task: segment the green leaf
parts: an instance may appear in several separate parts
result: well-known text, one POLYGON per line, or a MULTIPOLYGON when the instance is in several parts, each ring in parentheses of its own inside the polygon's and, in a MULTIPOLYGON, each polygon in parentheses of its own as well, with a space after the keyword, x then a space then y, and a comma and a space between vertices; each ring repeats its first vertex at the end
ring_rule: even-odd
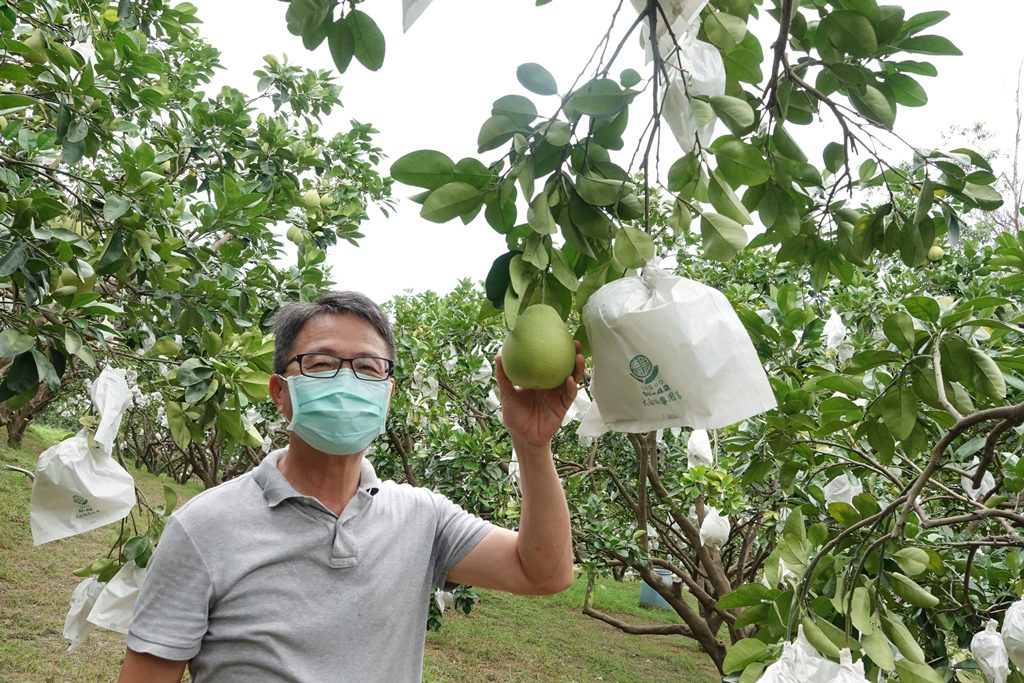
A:
POLYGON ((829 13, 821 22, 820 30, 825 30, 832 45, 843 52, 858 57, 868 57, 874 54, 878 48, 877 38, 873 27, 868 18, 857 12, 850 10, 838 10, 829 13))
POLYGON ((717 604, 717 608, 721 610, 728 610, 742 607, 755 606, 761 604, 764 599, 770 594, 771 590, 763 584, 759 583, 747 583, 721 597, 717 604))
POLYGON ((331 0, 290 0, 289 6, 286 13, 287 30, 294 35, 300 36, 311 33, 322 23, 331 7, 331 0))
POLYGON ((699 161, 697 157, 694 153, 689 153, 682 157, 672 164, 668 172, 667 181, 667 186, 670 192, 678 192, 697 177, 699 170, 699 161))
POLYGON ((892 557, 906 574, 913 576, 923 573, 927 568, 930 562, 930 558, 927 552, 921 548, 911 547, 906 547, 897 551, 891 555, 892 557))
POLYGON ((901 441, 907 438, 913 430, 917 420, 917 403, 916 398, 911 390, 900 385, 896 385, 891 388, 877 401, 876 405, 884 421, 894 438, 901 441))
POLYGON ((0 333, 0 357, 15 357, 33 348, 35 344, 35 339, 15 329, 7 329, 0 333))
POLYGON ((481 162, 477 158, 465 157, 455 164, 454 171, 454 180, 467 183, 481 189, 485 188, 494 177, 491 171, 481 162))
POLYGON ((767 644, 763 641, 752 638, 745 638, 732 645, 727 651, 723 664, 723 672, 727 674, 743 670, 747 665, 765 658, 770 653, 767 644))
POLYGON ((536 94, 548 96, 557 94, 557 87, 554 77, 542 66, 535 63, 526 63, 519 66, 516 73, 518 81, 528 90, 536 94))
POLYGON ((579 282, 576 275, 571 266, 568 259, 562 250, 557 248, 551 250, 551 271, 558 282, 571 291, 575 292, 579 286, 579 282))
POLYGON ((861 520, 862 516, 856 508, 848 503, 841 501, 828 504, 827 508, 830 516, 845 527, 849 527, 861 520))
POLYGON ((339 19, 332 24, 327 37, 329 50, 338 73, 344 73, 350 64, 355 52, 355 41, 353 33, 345 19, 339 19))
POLYGON ((585 84, 572 95, 570 101, 572 108, 581 113, 597 118, 605 118, 617 115, 628 103, 626 95, 615 81, 605 78, 600 79, 594 79, 585 84))
POLYGON ((835 142, 830 142, 825 147, 823 153, 825 167, 834 174, 838 172, 846 164, 846 151, 842 144, 835 142))
POLYGON ((739 223, 726 216, 711 212, 704 212, 701 219, 701 231, 704 252, 707 257, 717 261, 726 262, 730 260, 741 250, 746 246, 748 240, 746 231, 739 223))
POLYGON ((148 536, 135 536, 127 541, 122 548, 122 552, 126 561, 137 561, 151 550, 151 544, 148 536))
POLYGON ((504 307, 505 295, 510 283, 509 266, 512 259, 522 253, 518 251, 509 251, 494 260, 485 280, 485 293, 489 301, 498 309, 504 307))
POLYGON ((895 662, 895 668, 898 675, 900 683, 944 683, 945 679, 927 664, 915 662, 908 659, 902 659, 895 662))
POLYGON ((913 107, 917 107, 924 106, 928 101, 927 93, 921 85, 913 78, 904 74, 898 73, 893 73, 885 76, 885 81, 892 91, 897 103, 904 106, 913 107))
POLYGON ((172 337, 166 336, 157 340, 153 347, 145 354, 150 357, 164 356, 169 357, 173 357, 180 353, 181 347, 172 337))
POLYGON ((952 55, 959 56, 963 53, 952 42, 943 36, 933 35, 923 35, 909 38, 899 42, 897 47, 903 51, 931 55, 952 55))
POLYGON ((254 370, 238 378, 238 383, 247 396, 255 401, 261 401, 266 400, 269 396, 269 383, 270 375, 262 371, 254 370))
POLYGON ((56 370, 50 361, 43 353, 38 350, 33 348, 31 352, 36 368, 36 373, 39 380, 45 382, 50 390, 54 392, 59 391, 61 384, 61 377, 57 374, 56 370))
POLYGON ((107 193, 104 199, 103 215, 105 220, 109 222, 113 222, 125 214, 130 209, 130 203, 128 199, 116 193, 107 193))
POLYGON ((850 91, 848 95, 856 110, 864 117, 886 128, 892 129, 896 116, 896 106, 883 92, 873 85, 866 85, 863 92, 850 91))
POLYGON ((165 414, 172 437, 178 446, 183 449, 187 448, 192 440, 191 434, 181 404, 175 401, 167 401, 165 404, 165 414))
POLYGON ((746 207, 730 186, 722 177, 717 168, 709 179, 707 188, 708 200, 717 211, 742 225, 748 225, 754 222, 746 207))
POLYGON ((566 122, 565 121, 552 121, 544 130, 545 140, 551 145, 555 147, 563 147, 571 141, 572 128, 570 124, 566 122))
POLYGON ((741 135, 749 131, 756 121, 755 112, 746 100, 726 95, 709 97, 710 106, 715 113, 735 135, 741 135))
POLYGON ((867 634, 862 634, 861 642, 864 652, 871 660, 878 667, 887 671, 891 671, 895 666, 895 659, 888 640, 885 636, 878 628, 872 632, 867 634))
POLYGON ((752 145, 740 141, 734 138, 720 139, 712 147, 718 163, 718 169, 729 183, 734 187, 745 185, 754 186, 766 182, 771 176, 771 169, 761 152, 752 145))
POLYGON ((709 41, 717 47, 723 50, 729 50, 737 46, 743 39, 747 32, 745 19, 721 11, 708 13, 704 20, 703 27, 709 41))
POLYGON ((938 322, 940 315, 940 309, 937 301, 931 297, 925 296, 914 296, 908 298, 903 301, 903 305, 913 317, 923 321, 938 322))
POLYGON ((1000 193, 996 189, 989 185, 981 185, 969 182, 965 182, 963 193, 976 202, 981 209, 986 210, 994 210, 1000 207, 1003 203, 1003 199, 1000 193))
POLYGON ((495 149, 510 141, 518 128, 509 118, 499 115, 493 115, 487 119, 481 127, 477 140, 479 153, 495 149))
POLYGON ((537 116, 537 109, 531 100, 521 95, 507 95, 496 100, 492 106, 491 114, 504 116, 510 120, 518 127, 527 127, 537 116))
POLYGON ((177 502, 177 494, 173 488, 165 484, 163 488, 165 499, 163 512, 163 516, 168 517, 172 513, 176 506, 177 502))
POLYGON ((409 185, 434 190, 454 180, 455 163, 446 155, 441 152, 433 150, 418 150, 405 155, 395 161, 390 170, 391 175, 396 181, 409 185))
POLYGON ((871 600, 870 593, 868 589, 864 587, 856 587, 853 592, 851 610, 850 616, 854 626, 860 631, 862 635, 868 635, 875 632, 874 623, 872 619, 871 600))
POLYGON ((980 392, 994 402, 1003 400, 1006 396, 1007 390, 1005 380, 1001 371, 995 361, 982 350, 974 347, 969 347, 968 352, 977 371, 974 375, 975 384, 980 392))
POLYGON ((625 227, 615 232, 613 247, 613 254, 618 262, 626 268, 641 268, 655 256, 655 246, 653 240, 649 234, 635 227, 625 227))
POLYGON ((420 215, 425 219, 439 224, 470 213, 478 208, 483 203, 483 195, 480 190, 466 183, 458 182, 451 182, 433 190, 424 203, 420 215))
POLYGON ((609 206, 618 202, 632 190, 632 185, 626 182, 593 176, 582 175, 577 178, 576 185, 576 191, 583 200, 593 206, 609 206))
POLYGON ((376 23, 368 14, 357 9, 353 9, 346 15, 345 20, 352 33, 355 57, 363 66, 372 71, 380 70, 385 57, 385 38, 376 23))
POLYGON ((557 226, 551 211, 549 200, 549 195, 547 191, 542 191, 530 202, 527 213, 527 221, 531 228, 537 233, 543 235, 549 235, 557 232, 557 226))
POLYGON ((895 312, 886 317, 883 323, 883 331, 887 339, 895 345, 900 350, 906 352, 911 352, 915 344, 915 332, 912 318, 907 313, 901 312, 895 312))

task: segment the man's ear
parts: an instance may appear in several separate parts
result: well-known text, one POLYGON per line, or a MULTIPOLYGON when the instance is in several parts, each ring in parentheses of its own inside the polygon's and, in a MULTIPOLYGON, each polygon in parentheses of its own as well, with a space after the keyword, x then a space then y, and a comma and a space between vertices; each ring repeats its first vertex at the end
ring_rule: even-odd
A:
POLYGON ((274 402, 278 412, 283 413, 285 396, 288 391, 287 380, 276 374, 272 374, 269 379, 268 386, 270 396, 274 402))

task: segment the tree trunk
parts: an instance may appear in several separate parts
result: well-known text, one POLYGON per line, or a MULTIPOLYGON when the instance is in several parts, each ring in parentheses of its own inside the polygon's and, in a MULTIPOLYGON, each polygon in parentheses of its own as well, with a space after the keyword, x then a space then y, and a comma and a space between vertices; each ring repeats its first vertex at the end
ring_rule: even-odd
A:
POLYGON ((30 422, 27 416, 22 415, 20 411, 11 414, 6 422, 7 432, 7 443, 10 448, 20 448, 24 434, 30 422))

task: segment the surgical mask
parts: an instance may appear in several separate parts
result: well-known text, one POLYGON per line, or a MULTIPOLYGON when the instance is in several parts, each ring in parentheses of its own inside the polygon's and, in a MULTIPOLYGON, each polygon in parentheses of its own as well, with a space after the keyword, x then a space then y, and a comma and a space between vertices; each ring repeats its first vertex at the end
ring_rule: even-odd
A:
POLYGON ((342 367, 337 376, 330 378, 295 375, 287 378, 293 415, 287 429, 317 450, 333 455, 349 455, 363 452, 378 435, 383 434, 393 383, 386 381, 366 381, 358 379, 350 369, 342 367))

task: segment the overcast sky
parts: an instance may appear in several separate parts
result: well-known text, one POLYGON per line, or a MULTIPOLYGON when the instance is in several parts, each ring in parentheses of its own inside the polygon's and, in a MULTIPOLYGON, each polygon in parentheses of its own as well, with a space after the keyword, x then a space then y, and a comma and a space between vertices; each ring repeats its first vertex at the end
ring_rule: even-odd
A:
MULTIPOLYGON (((538 8, 532 0, 435 0, 408 33, 402 34, 400 0, 371 0, 362 6, 379 23, 387 38, 387 56, 382 70, 371 74, 355 63, 340 79, 344 109, 334 113, 326 128, 342 130, 351 118, 373 123, 380 132, 376 142, 390 158, 380 170, 386 174, 391 161, 414 149, 437 148, 455 159, 475 153, 476 135, 494 100, 508 93, 525 93, 514 78, 517 64, 538 61, 553 73, 563 93, 579 73, 608 24, 619 0, 557 0, 538 8)), ((934 147, 951 124, 971 124, 979 120, 998 133, 1004 150, 1013 145, 1015 83, 1024 50, 1018 34, 1024 22, 1024 2, 1017 0, 904 0, 907 14, 937 9, 951 11, 951 18, 929 31, 949 37, 964 53, 964 57, 921 57, 938 65, 939 77, 922 80, 931 101, 924 109, 900 108, 896 131, 914 146, 934 147)), ((446 292, 462 277, 484 278, 492 260, 505 250, 503 238, 489 229, 481 218, 467 227, 458 221, 440 226, 420 219, 417 205, 403 200, 389 220, 373 212, 358 248, 345 244, 333 247, 327 256, 340 287, 362 290, 380 302, 406 289, 446 292)), ((221 51, 225 70, 214 83, 255 91, 253 71, 261 66, 263 54, 287 55, 293 63, 316 68, 333 68, 326 44, 311 54, 284 27, 286 3, 269 0, 195 0, 208 39, 221 51)), ((625 56, 627 65, 638 66, 643 54, 634 40, 625 56)), ((400 199, 413 193, 411 189, 397 184, 394 192, 400 199)), ((535 98, 539 105, 557 106, 556 98, 535 98)), ((635 16, 629 1, 622 8, 628 22, 635 16)), ((666 152, 670 163, 679 148, 668 148, 666 152)))

